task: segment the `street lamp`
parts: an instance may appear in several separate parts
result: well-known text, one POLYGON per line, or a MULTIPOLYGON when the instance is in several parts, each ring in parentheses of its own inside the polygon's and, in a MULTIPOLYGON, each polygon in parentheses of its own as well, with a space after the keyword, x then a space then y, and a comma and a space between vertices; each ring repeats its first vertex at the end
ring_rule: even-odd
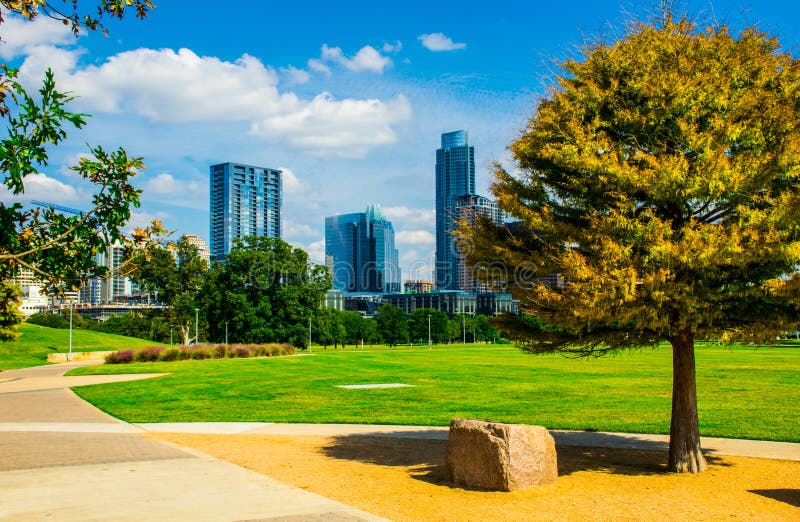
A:
POLYGON ((72 358, 72 352, 73 338, 72 334, 73 322, 72 312, 73 313, 72 307, 70 304, 70 312, 69 335, 69 353, 67 359, 68 363, 72 358))
POLYGON ((310 316, 309 319, 309 325, 308 329, 309 333, 309 346, 308 344, 309 353, 312 353, 312 349, 311 344, 312 343, 311 336, 311 324, 312 320, 310 316))
POLYGON ((462 339, 463 344, 466 344, 466 334, 465 317, 465 313, 462 306, 462 323, 463 341, 462 339))
POLYGON ((195 345, 198 344, 198 332, 199 312, 199 308, 195 308, 196 314, 195 336, 195 345))
POLYGON ((170 325, 170 346, 172 349, 173 345, 173 333, 174 325, 170 325))
POLYGON ((229 322, 227 320, 225 323, 225 344, 228 345, 228 326, 229 322))
POLYGON ((429 314, 427 315, 428 321, 428 340, 429 348, 430 350, 432 346, 431 335, 431 315, 429 314))

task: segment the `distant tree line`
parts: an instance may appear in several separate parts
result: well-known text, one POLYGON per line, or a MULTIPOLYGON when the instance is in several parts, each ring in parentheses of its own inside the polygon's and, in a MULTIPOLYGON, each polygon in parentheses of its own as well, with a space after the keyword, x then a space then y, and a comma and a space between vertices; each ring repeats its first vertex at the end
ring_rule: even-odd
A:
MULTIPOLYGON (((324 306, 326 291, 332 287, 327 268, 309 262, 306 252, 279 239, 248 237, 236 242, 224 263, 214 263, 211 268, 200 258, 196 247, 183 239, 173 243, 155 241, 132 259, 129 276, 157 302, 169 306, 164 310, 151 310, 114 316, 103 322, 73 314, 73 327, 94 330, 164 342, 174 342, 187 345, 200 340, 211 342, 252 343, 289 343, 298 348, 307 348, 310 328, 312 342, 324 346, 371 345, 382 343, 392 346, 409 343, 422 344, 456 342, 494 342, 501 336, 484 315, 448 317, 446 313, 433 309, 418 309, 409 315, 396 306, 383 304, 374 318, 366 318, 357 312, 329 309, 324 306)), ((68 314, 34 314, 27 322, 57 328, 68 328, 68 314)))

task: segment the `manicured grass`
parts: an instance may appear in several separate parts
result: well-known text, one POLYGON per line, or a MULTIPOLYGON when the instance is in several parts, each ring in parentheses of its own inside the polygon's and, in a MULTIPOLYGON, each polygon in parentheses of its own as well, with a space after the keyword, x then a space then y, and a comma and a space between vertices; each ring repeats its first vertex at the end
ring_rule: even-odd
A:
MULTIPOLYGON (((239 421, 445 425, 455 416, 544 425, 549 428, 668 434, 671 402, 671 353, 668 347, 641 350, 606 358, 570 360, 559 356, 533 356, 510 347, 471 345, 463 346, 393 350, 315 350, 315 355, 262 359, 191 361, 82 368, 73 373, 110 373, 165 372, 172 374, 158 379, 76 388, 78 394, 109 413, 130 422, 239 421), (404 383, 414 387, 386 389, 340 389, 337 384, 404 383)), ((704 345, 697 348, 700 423, 702 435, 800 442, 800 348, 733 348, 704 345)))
MULTIPOLYGON (((0 369, 10 369, 27 367, 45 364, 48 353, 65 353, 69 351, 69 329, 55 329, 24 323, 19 328, 21 335, 16 342, 0 342, 0 369)), ((130 349, 134 349, 161 344, 152 341, 86 330, 73 329, 73 352, 100 351, 130 349)))

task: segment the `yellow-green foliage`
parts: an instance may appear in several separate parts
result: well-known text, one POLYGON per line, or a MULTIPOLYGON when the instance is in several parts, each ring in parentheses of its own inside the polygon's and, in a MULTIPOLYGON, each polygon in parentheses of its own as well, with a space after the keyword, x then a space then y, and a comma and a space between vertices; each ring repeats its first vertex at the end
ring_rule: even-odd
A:
POLYGON ((567 61, 552 91, 539 104, 522 135, 510 148, 522 172, 511 174, 498 165, 493 190, 501 208, 521 222, 513 228, 497 228, 485 223, 461 234, 477 246, 471 262, 504 262, 523 310, 548 321, 549 327, 529 321, 517 331, 521 337, 536 337, 531 349, 546 350, 573 347, 583 353, 639 345, 659 339, 672 340, 677 333, 750 342, 796 326, 799 280, 791 275, 800 261, 800 117, 800 68, 797 61, 781 49, 778 41, 752 28, 733 36, 725 26, 702 29, 685 20, 667 19, 657 24, 634 24, 620 41, 588 46, 581 59, 567 61), (568 282, 561 287, 545 286, 519 274, 534 267, 537 277, 558 273, 568 282))
POLYGON ((0 281, 0 341, 13 341, 20 337, 16 327, 22 322, 22 314, 19 308, 20 304, 19 300, 22 294, 21 289, 16 285, 4 281, 0 281))

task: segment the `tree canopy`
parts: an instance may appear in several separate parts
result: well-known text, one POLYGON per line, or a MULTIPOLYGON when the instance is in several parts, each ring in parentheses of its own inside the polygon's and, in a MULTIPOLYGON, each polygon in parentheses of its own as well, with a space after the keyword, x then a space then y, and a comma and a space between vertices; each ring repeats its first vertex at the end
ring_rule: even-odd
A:
POLYGON ((800 261, 800 66, 777 40, 752 27, 734 36, 725 25, 704 28, 668 15, 654 23, 634 23, 618 42, 589 44, 579 59, 567 61, 549 94, 540 101, 524 132, 510 147, 519 170, 510 172, 497 165, 493 190, 501 209, 518 221, 514 225, 497 227, 485 221, 461 234, 477 245, 470 262, 504 262, 514 276, 513 290, 522 311, 543 320, 510 320, 504 326, 527 351, 593 355, 665 341, 673 346, 673 397, 669 469, 676 471, 704 471, 705 464, 700 448, 697 420, 693 344, 694 338, 752 341, 767 339, 798 324, 796 267, 800 261), (547 284, 535 278, 558 273, 565 284, 547 284))
POLYGON ((203 307, 207 313, 209 335, 211 339, 219 340, 224 338, 225 322, 229 327, 229 336, 237 342, 287 342, 299 347, 306 347, 308 343, 308 321, 324 301, 326 291, 331 288, 330 277, 326 268, 309 262, 307 253, 301 249, 293 247, 281 239, 250 236, 236 241, 224 263, 215 263, 202 288, 203 307))

